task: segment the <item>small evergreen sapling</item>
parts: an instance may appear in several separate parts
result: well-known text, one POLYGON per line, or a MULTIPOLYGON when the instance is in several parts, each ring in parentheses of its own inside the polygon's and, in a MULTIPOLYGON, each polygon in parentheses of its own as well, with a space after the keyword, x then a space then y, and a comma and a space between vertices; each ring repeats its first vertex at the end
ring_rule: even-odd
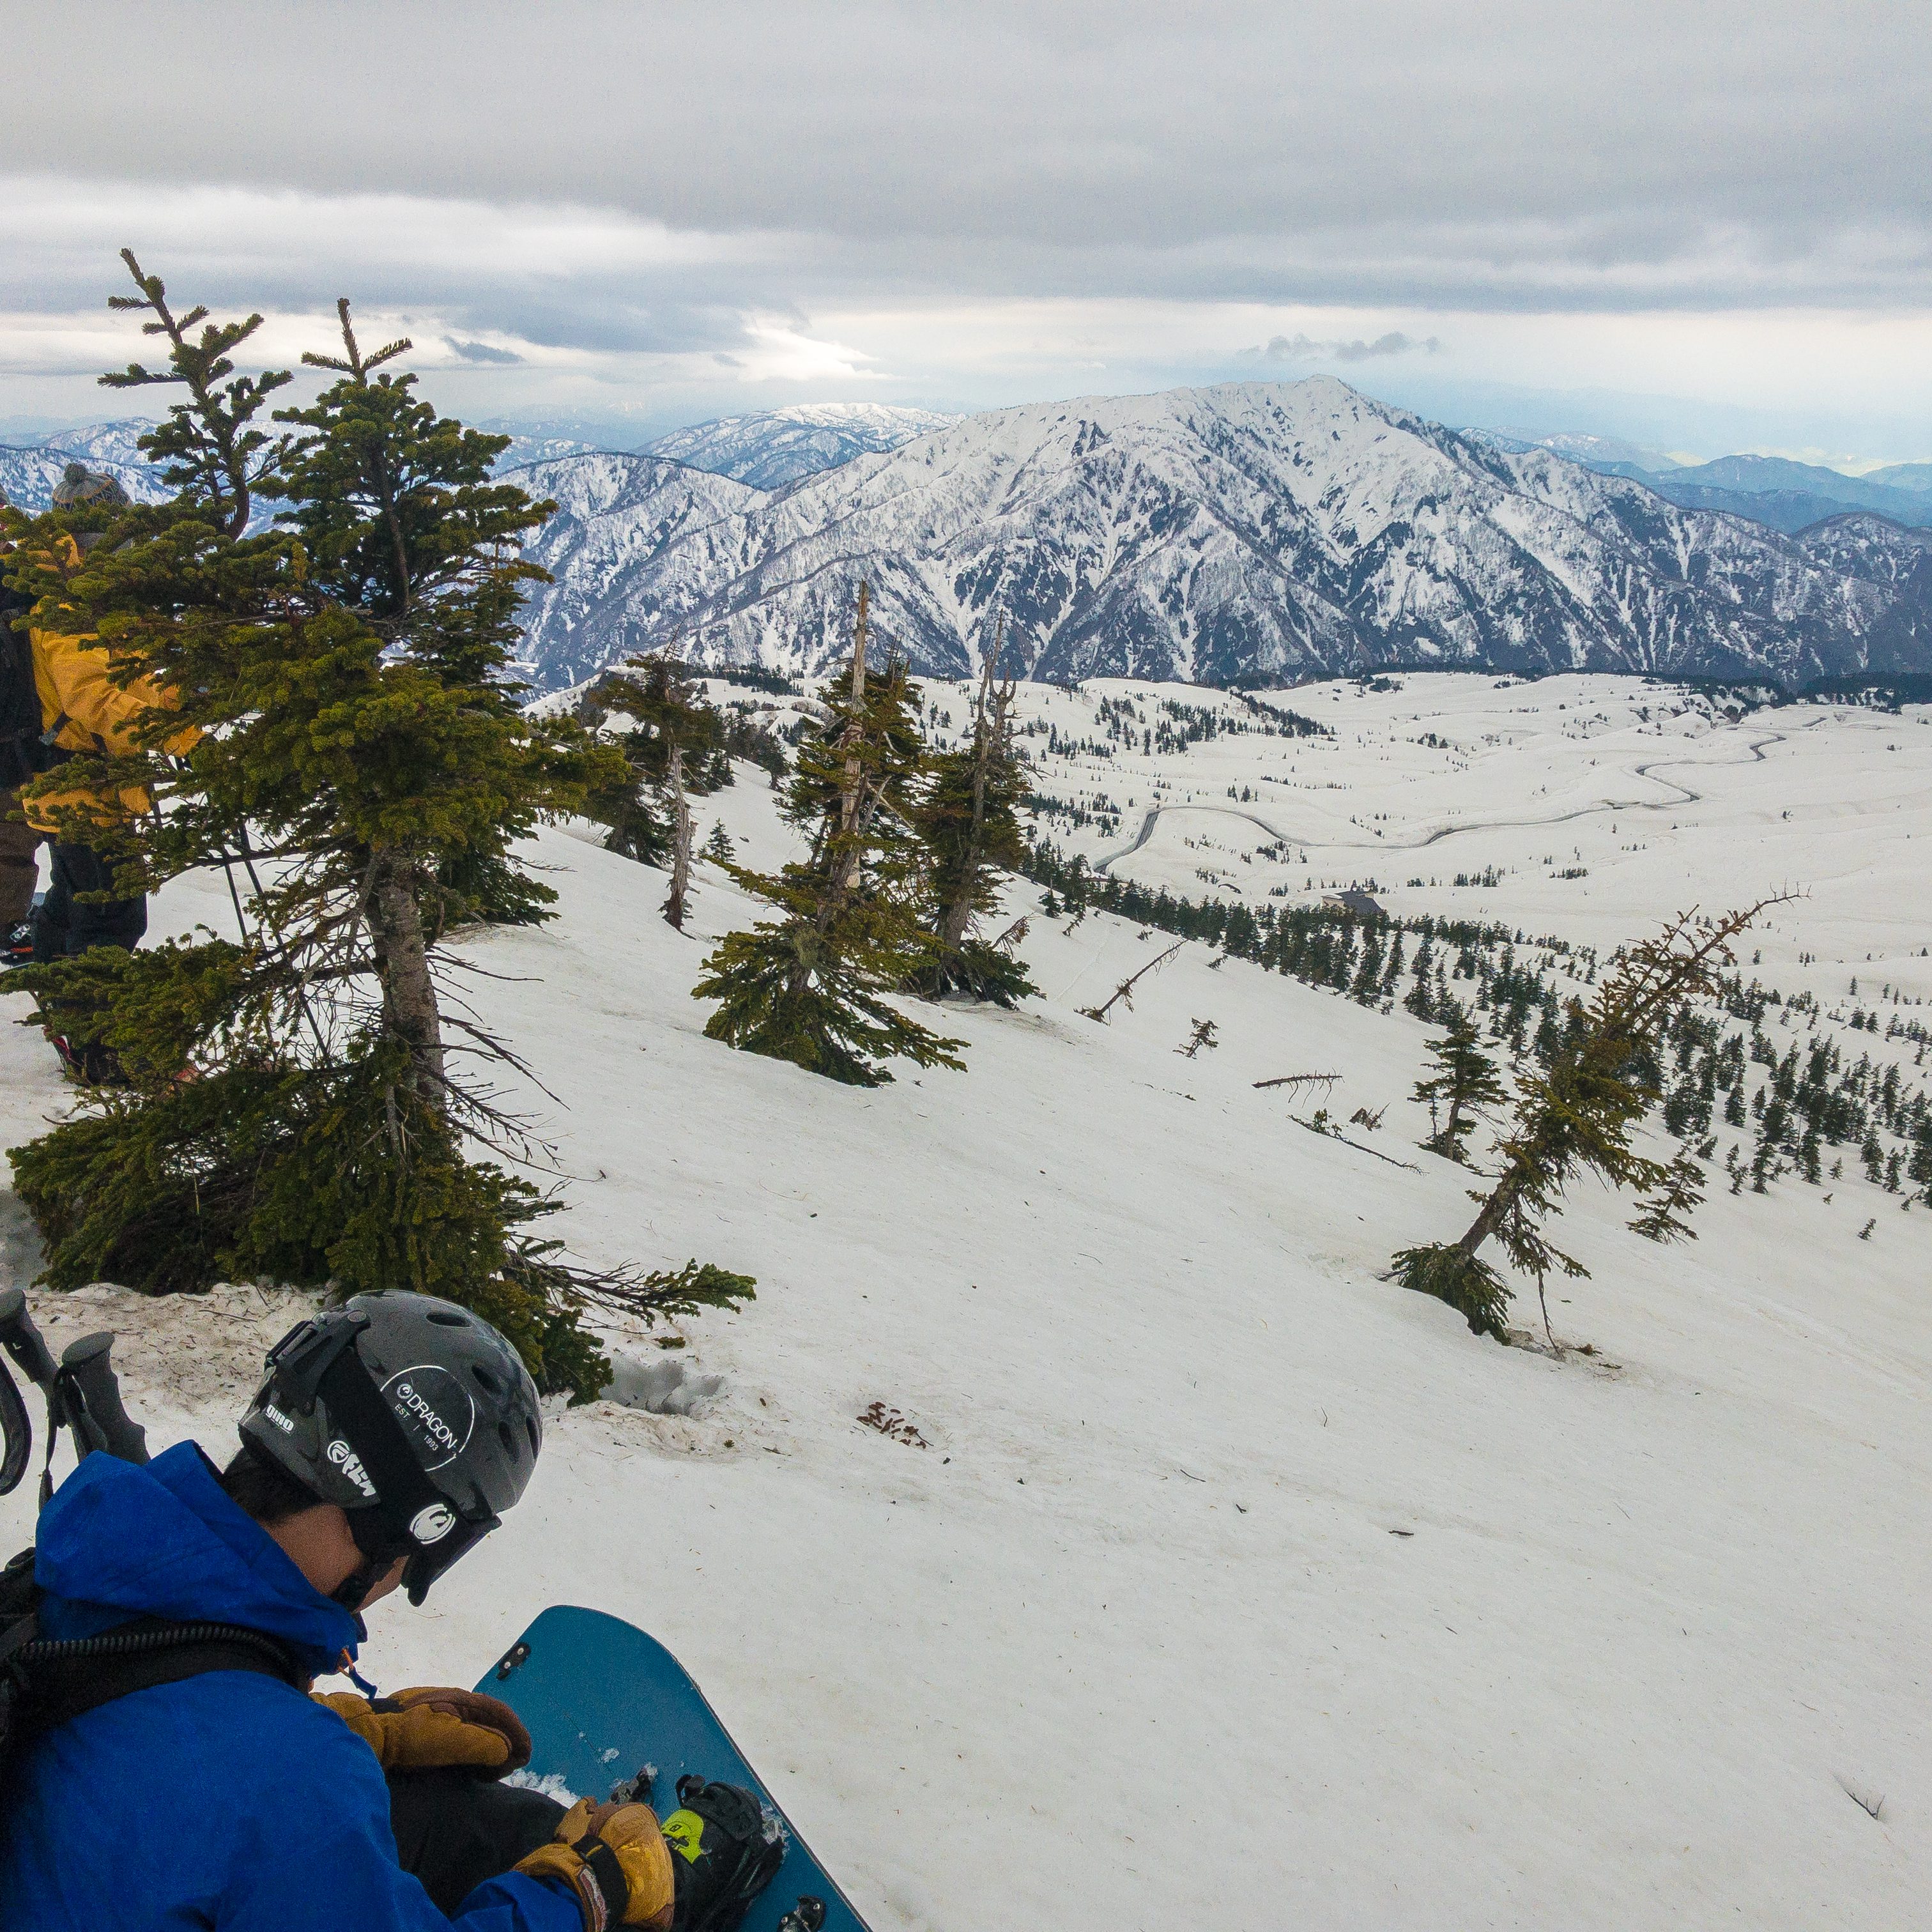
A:
POLYGON ((1196 1018, 1192 1022, 1192 1030, 1188 1040, 1174 1050, 1178 1055, 1193 1059, 1204 1048, 1212 1051, 1218 1047, 1217 1027, 1214 1021, 1196 1018))
POLYGON ((1428 1051, 1438 1070, 1416 1084, 1413 1096, 1430 1107, 1432 1132, 1421 1144, 1426 1150, 1465 1166, 1469 1165, 1466 1143, 1484 1109, 1501 1104, 1507 1096, 1492 1060, 1480 1049, 1477 1030, 1459 1010, 1450 1017, 1444 1038, 1429 1042, 1428 1051))
POLYGON ((957 1041, 937 1036, 897 1010, 885 994, 915 979, 929 964, 932 942, 918 919, 919 854, 907 828, 923 758, 916 692, 900 661, 890 661, 882 675, 868 676, 868 587, 861 584, 851 663, 843 687, 831 694, 822 728, 800 746, 786 815, 813 836, 808 854, 767 875, 728 862, 725 868, 741 887, 772 906, 780 916, 725 937, 710 956, 693 997, 720 1003, 705 1026, 706 1036, 740 1048, 784 1060, 844 1084, 875 1086, 892 1078, 883 1061, 902 1056, 922 1066, 962 1067, 957 1041))

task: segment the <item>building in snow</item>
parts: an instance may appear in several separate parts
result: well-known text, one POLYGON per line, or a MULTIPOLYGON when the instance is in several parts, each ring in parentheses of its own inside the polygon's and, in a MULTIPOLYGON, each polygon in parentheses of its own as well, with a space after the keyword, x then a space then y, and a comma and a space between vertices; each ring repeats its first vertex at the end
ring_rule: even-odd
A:
POLYGON ((1369 892, 1355 889, 1350 889, 1323 896, 1323 908, 1348 913, 1358 917, 1387 917, 1386 911, 1369 892))

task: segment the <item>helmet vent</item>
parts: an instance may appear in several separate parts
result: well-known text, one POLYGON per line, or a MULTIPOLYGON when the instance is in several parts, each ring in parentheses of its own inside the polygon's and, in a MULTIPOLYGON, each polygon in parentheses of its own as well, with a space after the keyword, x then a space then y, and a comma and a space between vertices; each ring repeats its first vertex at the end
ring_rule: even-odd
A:
POLYGON ((472 1373, 476 1381, 486 1392, 493 1396, 500 1395, 503 1387, 498 1377, 482 1364, 472 1364, 472 1373))
POLYGON ((430 1310, 427 1316, 428 1321, 433 1324, 452 1328, 464 1328, 470 1325, 467 1317, 455 1310, 440 1308, 430 1310))
POLYGON ((498 1433, 506 1453, 514 1459, 516 1454, 516 1444, 508 1423, 500 1420, 498 1424, 498 1433))

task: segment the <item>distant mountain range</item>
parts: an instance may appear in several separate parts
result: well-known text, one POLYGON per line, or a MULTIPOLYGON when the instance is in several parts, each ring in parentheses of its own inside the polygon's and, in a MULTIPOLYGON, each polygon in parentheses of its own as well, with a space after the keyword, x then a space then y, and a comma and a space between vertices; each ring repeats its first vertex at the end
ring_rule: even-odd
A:
POLYGON ((779 490, 806 477, 840 466, 856 456, 891 450, 957 419, 950 416, 921 409, 864 403, 798 406, 716 420, 675 430, 643 446, 643 452, 766 490, 779 490))
POLYGON ((1680 507, 1719 511, 1748 518, 1790 534, 1852 508, 1870 510, 1910 526, 1932 526, 1932 464, 1897 465, 1855 477, 1820 466, 1758 455, 1730 455, 1700 464, 1682 464, 1662 452, 1589 436, 1558 436, 1531 439, 1512 431, 1472 431, 1498 446, 1516 451, 1548 447, 1598 472, 1639 479, 1680 507))
POLYGON ((1736 514, 1672 504, 1654 483, 1439 426, 1321 378, 1034 405, 956 419, 893 450, 861 455, 771 494, 646 455, 568 457, 519 473, 564 507, 535 552, 556 580, 532 598, 526 630, 531 670, 548 686, 570 682, 631 650, 676 644, 699 658, 817 670, 844 651, 858 580, 871 581, 880 635, 925 673, 967 673, 1004 622, 1015 657, 1034 676, 1128 675, 1212 682, 1279 681, 1391 664, 1618 669, 1780 679, 1926 665, 1927 538, 1865 511, 1796 538, 1736 514))
MULTIPOLYGON (((528 606, 526 660, 535 682, 554 689, 637 650, 676 645, 699 658, 816 671, 844 652, 857 582, 870 580, 880 636, 924 673, 966 673, 1004 623, 1015 663, 1038 677, 1112 674, 1264 683, 1402 663, 1522 669, 1579 667, 1780 679, 1932 667, 1932 464, 1900 465, 1861 478, 1772 458, 1731 457, 1696 466, 1606 439, 1452 430, 1318 378, 1036 405, 960 418, 876 404, 807 406, 698 424, 634 453, 600 451, 552 424, 519 436, 499 466, 560 507, 530 550, 555 578, 528 606)), ((0 448, 0 488, 23 507, 42 507, 68 460, 110 469, 142 500, 166 494, 134 443, 146 423, 128 420, 68 430, 32 447, 0 448)))

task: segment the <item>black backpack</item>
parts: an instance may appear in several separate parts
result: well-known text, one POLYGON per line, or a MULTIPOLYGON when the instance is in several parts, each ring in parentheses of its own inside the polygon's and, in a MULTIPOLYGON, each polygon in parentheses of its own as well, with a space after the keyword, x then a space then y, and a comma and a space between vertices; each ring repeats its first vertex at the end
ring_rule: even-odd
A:
POLYGON ((298 1688, 305 1688, 308 1676, 286 1646, 261 1631, 212 1622, 140 1618, 92 1638, 57 1641, 40 1636, 38 1616, 44 1593, 34 1577, 34 1551, 30 1548, 14 1557, 0 1572, 0 1778, 31 1737, 135 1691, 216 1671, 245 1670, 274 1676, 298 1688))

